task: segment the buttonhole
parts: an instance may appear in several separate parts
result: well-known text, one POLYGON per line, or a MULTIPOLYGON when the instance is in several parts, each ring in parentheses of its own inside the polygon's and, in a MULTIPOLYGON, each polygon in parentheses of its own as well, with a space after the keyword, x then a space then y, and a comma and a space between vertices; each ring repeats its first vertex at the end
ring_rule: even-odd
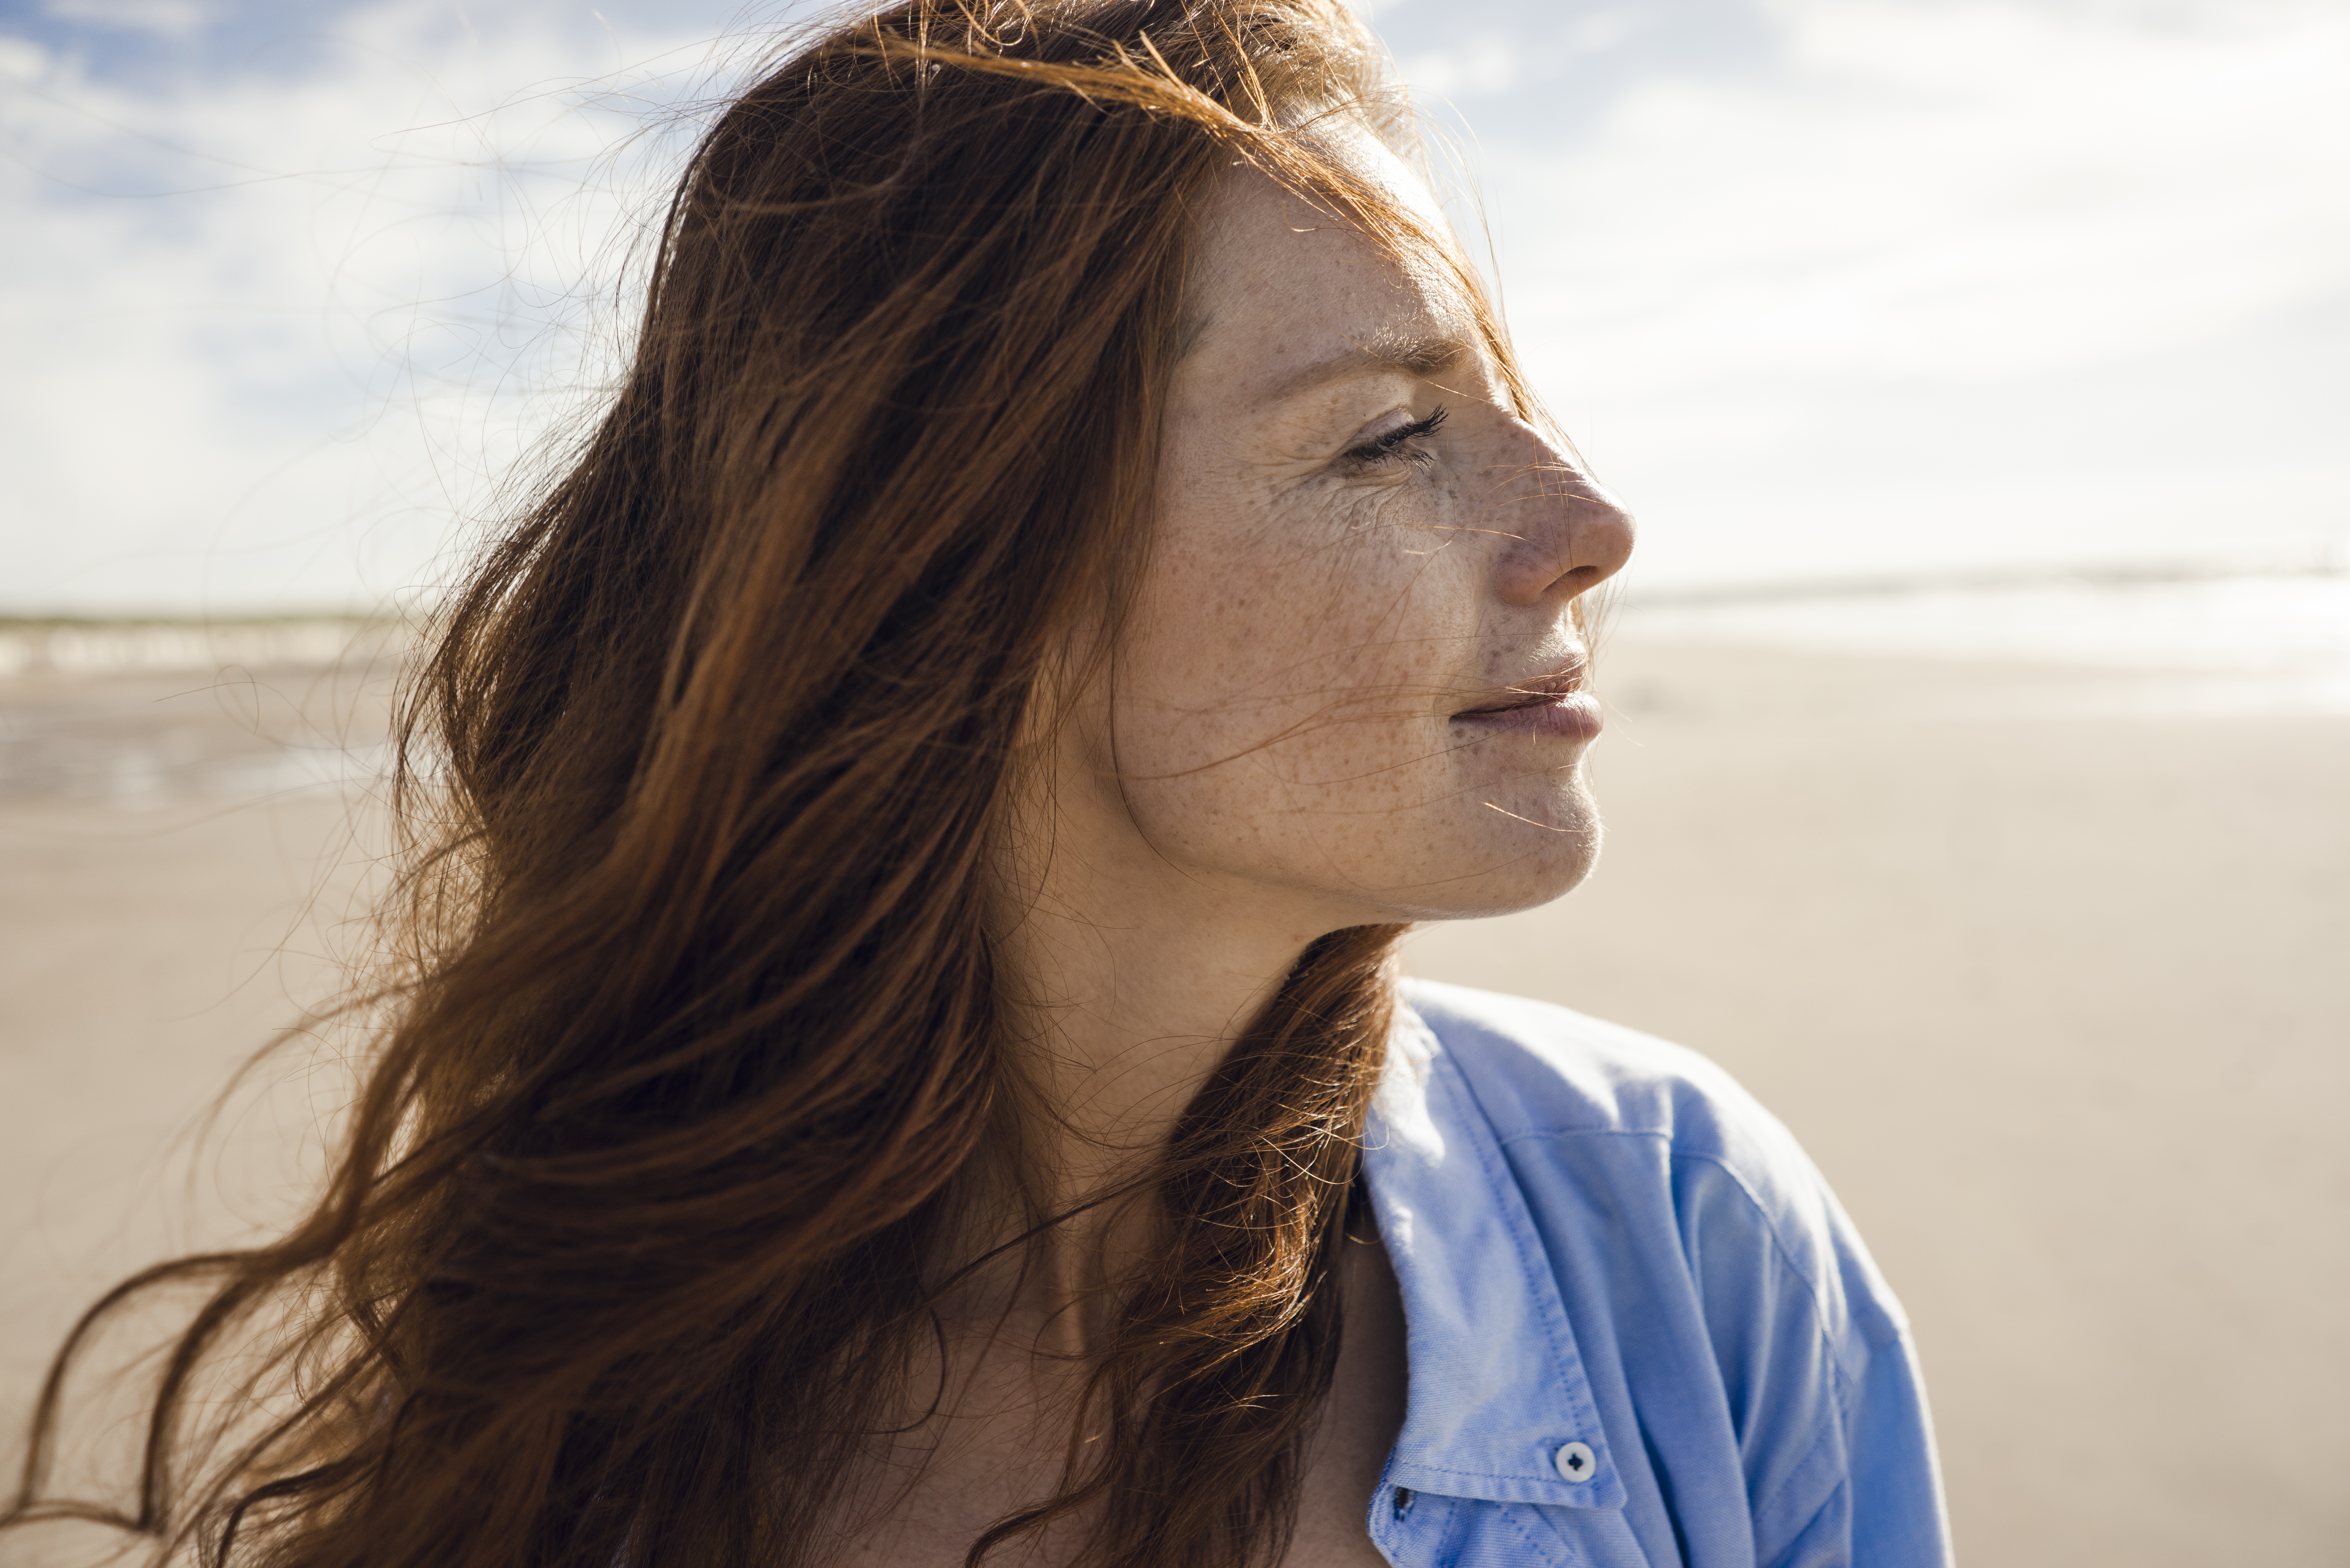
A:
POLYGON ((1394 1510, 1395 1517, 1399 1520, 1409 1512, 1413 1501, 1413 1493, 1408 1489, 1398 1487, 1395 1491, 1394 1510))

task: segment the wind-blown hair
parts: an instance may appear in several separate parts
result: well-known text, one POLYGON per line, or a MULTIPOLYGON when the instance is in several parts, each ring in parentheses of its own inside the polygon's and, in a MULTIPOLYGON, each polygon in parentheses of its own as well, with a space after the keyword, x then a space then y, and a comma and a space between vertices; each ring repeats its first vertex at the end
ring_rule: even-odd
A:
MULTIPOLYGON (((1333 115, 1403 136, 1371 43, 1338 0, 912 0, 814 41, 730 106, 691 156, 666 219, 631 367, 601 422, 446 604, 404 693, 395 804, 411 836, 363 1081, 322 1197, 281 1241, 148 1270, 94 1306, 51 1372, 11 1529, 64 1516, 103 1519, 212 1560, 307 1568, 733 1568, 822 1561, 851 1467, 910 1402, 976 1182, 1019 1163, 1023 1047, 1036 1030, 998 979, 988 932, 988 861, 1057 694, 1103 669, 1147 550, 1162 400, 1181 342, 1195 218, 1226 170, 1251 163, 1398 254, 1452 254, 1315 140, 1333 115), (131 1507, 48 1495, 67 1374, 123 1305, 172 1282, 201 1283, 204 1304, 164 1360, 131 1507)), ((1391 1011, 1391 926, 1340 931, 1314 945, 1133 1185, 1159 1230, 1143 1274, 1127 1281, 1074 1423, 1061 1487, 974 1542, 972 1561, 1051 1527, 1094 1564, 1194 1568, 1277 1560, 1291 1533, 1305 1442, 1333 1373, 1340 1324, 1331 1272, 1391 1011)), ((1035 1210, 1013 1248, 1067 1217, 1035 1210)))

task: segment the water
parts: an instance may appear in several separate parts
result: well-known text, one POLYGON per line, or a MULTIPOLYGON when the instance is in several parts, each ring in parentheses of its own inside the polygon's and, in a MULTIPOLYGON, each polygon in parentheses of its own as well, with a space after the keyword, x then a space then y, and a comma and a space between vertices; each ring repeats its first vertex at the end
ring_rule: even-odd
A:
POLYGON ((1615 630, 1640 640, 1762 647, 1809 652, 2049 665, 2139 675, 2206 710, 2247 712, 2350 714, 2350 574, 2303 574, 2148 582, 2063 582, 1724 597, 1710 602, 1629 603, 1616 615, 1615 630))
POLYGON ((234 805, 307 795, 362 794, 379 785, 390 763, 387 706, 397 645, 393 628, 381 624, 322 620, 200 625, 139 623, 0 626, 0 805, 47 802, 96 804, 136 811, 186 805, 234 805))
POLYGON ((203 623, 137 621, 0 625, 0 678, 19 675, 117 675, 134 672, 189 671, 208 673, 234 667, 323 666, 377 658, 396 634, 390 625, 352 618, 319 618, 266 621, 203 623))
MULTIPOLYGON (((2084 680, 1985 682, 1978 698, 1986 712, 2350 716, 2350 574, 2302 574, 2128 583, 2048 582, 2003 587, 1750 595, 1705 602, 1629 603, 1616 613, 1613 633, 1645 642, 1756 648, 2077 670, 2084 680)), ((384 700, 397 632, 388 625, 324 620, 190 626, 164 623, 0 628, 0 800, 80 800, 140 810, 182 802, 239 802, 305 794, 360 793, 379 784, 389 763, 384 700)))

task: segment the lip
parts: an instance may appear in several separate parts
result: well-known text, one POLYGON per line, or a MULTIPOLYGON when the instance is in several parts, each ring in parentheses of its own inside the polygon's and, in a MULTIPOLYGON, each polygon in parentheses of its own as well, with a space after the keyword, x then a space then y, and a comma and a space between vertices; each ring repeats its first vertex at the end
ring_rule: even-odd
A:
POLYGON ((1576 670, 1566 675, 1523 681, 1513 687, 1513 699, 1479 709, 1455 713, 1451 722, 1484 729, 1586 741, 1597 737, 1604 724, 1604 711, 1596 696, 1582 688, 1583 671, 1576 670))

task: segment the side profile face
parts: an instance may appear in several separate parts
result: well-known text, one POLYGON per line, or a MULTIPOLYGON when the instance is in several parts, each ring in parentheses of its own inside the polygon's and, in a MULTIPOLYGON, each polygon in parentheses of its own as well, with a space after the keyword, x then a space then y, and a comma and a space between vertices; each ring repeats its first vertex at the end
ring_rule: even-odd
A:
MULTIPOLYGON (((1109 792, 1144 855, 1191 890, 1286 900, 1298 920, 1320 927, 1494 913, 1537 904, 1570 888, 1593 864, 1599 830, 1581 764, 1600 722, 1573 602, 1622 566, 1632 546, 1630 518, 1523 419, 1444 268, 1400 269, 1365 238, 1257 172, 1230 174, 1205 222, 1191 311, 1202 325, 1175 375, 1164 429, 1151 561, 1107 686, 1073 730, 1096 790, 1109 792)), ((1349 154, 1433 226, 1442 223, 1409 171, 1364 134, 1349 154)))

